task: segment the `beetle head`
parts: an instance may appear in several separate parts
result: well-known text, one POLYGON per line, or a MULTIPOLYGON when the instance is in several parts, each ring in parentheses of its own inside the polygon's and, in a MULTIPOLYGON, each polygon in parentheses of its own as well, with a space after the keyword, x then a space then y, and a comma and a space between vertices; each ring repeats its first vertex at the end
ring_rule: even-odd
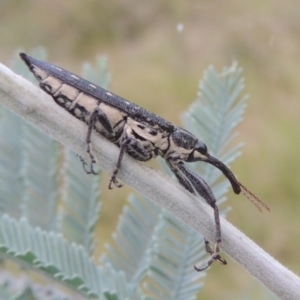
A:
POLYGON ((189 162, 199 161, 203 161, 208 163, 214 166, 219 169, 230 182, 235 193, 238 194, 241 192, 241 188, 239 183, 234 175, 228 167, 223 163, 219 160, 212 156, 208 153, 207 147, 203 142, 198 140, 193 150, 188 157, 186 161, 189 162))

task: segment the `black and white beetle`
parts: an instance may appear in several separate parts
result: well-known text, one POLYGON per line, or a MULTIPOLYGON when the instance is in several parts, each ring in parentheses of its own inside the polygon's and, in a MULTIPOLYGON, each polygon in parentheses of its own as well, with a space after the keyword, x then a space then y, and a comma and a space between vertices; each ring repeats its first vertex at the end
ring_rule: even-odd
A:
MULTIPOLYGON (((219 245, 221 241, 221 232, 218 208, 216 204, 216 200, 208 184, 197 174, 186 168, 184 162, 204 161, 215 166, 225 175, 232 185, 233 190, 237 195, 241 192, 260 209, 260 205, 269 210, 267 206, 246 189, 235 177, 228 167, 208 153, 206 145, 189 132, 134 104, 61 68, 43 61, 38 60, 22 53, 20 55, 39 82, 40 87, 47 93, 52 96, 55 102, 76 117, 89 125, 86 139, 88 152, 92 161, 90 173, 94 173, 92 164, 97 163, 92 153, 91 134, 94 129, 120 148, 118 160, 110 180, 109 186, 110 190, 113 186, 122 187, 117 180, 117 175, 120 168, 122 159, 125 152, 139 161, 147 161, 158 156, 163 157, 181 185, 191 193, 201 195, 214 210, 216 233, 214 251, 210 246, 209 241, 205 239, 206 251, 212 256, 203 268, 194 267, 198 271, 202 271, 208 268, 216 259, 223 264, 227 262, 219 255, 219 245)), ((82 159, 84 168, 86 163, 82 159)))

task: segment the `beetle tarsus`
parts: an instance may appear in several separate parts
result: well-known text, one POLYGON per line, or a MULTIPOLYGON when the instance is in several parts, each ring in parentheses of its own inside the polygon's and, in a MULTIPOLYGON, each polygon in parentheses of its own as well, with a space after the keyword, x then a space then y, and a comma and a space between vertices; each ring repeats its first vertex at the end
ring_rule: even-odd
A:
POLYGON ((200 268, 195 265, 194 268, 195 270, 199 272, 208 269, 213 262, 218 261, 222 264, 225 265, 227 264, 226 260, 221 257, 219 253, 219 248, 220 242, 216 242, 214 252, 212 249, 210 245, 210 242, 206 239, 204 239, 205 245, 205 249, 207 253, 211 255, 210 259, 209 259, 204 267, 200 268))
POLYGON ((97 175, 99 174, 94 170, 93 165, 95 164, 91 163, 90 166, 90 170, 89 170, 86 168, 88 164, 86 162, 82 157, 78 155, 79 158, 82 164, 84 170, 86 174, 90 174, 97 175))

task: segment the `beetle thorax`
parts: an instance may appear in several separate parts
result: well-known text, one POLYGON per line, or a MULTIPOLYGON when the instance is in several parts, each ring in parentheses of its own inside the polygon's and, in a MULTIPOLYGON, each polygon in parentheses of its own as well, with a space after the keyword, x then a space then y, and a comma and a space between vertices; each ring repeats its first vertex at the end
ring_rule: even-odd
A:
POLYGON ((177 160, 181 160, 186 161, 191 152, 193 152, 195 146, 198 140, 195 136, 181 128, 177 127, 175 131, 170 135, 169 140, 170 145, 168 150, 164 157, 165 158, 171 158, 177 160))

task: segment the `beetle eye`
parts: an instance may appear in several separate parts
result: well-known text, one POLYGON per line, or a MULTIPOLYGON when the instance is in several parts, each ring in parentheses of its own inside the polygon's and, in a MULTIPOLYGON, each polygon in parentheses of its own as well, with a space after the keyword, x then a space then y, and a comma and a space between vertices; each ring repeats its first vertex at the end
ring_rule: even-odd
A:
POLYGON ((203 155, 207 155, 207 147, 203 142, 199 141, 198 141, 196 145, 195 150, 199 152, 203 155))

